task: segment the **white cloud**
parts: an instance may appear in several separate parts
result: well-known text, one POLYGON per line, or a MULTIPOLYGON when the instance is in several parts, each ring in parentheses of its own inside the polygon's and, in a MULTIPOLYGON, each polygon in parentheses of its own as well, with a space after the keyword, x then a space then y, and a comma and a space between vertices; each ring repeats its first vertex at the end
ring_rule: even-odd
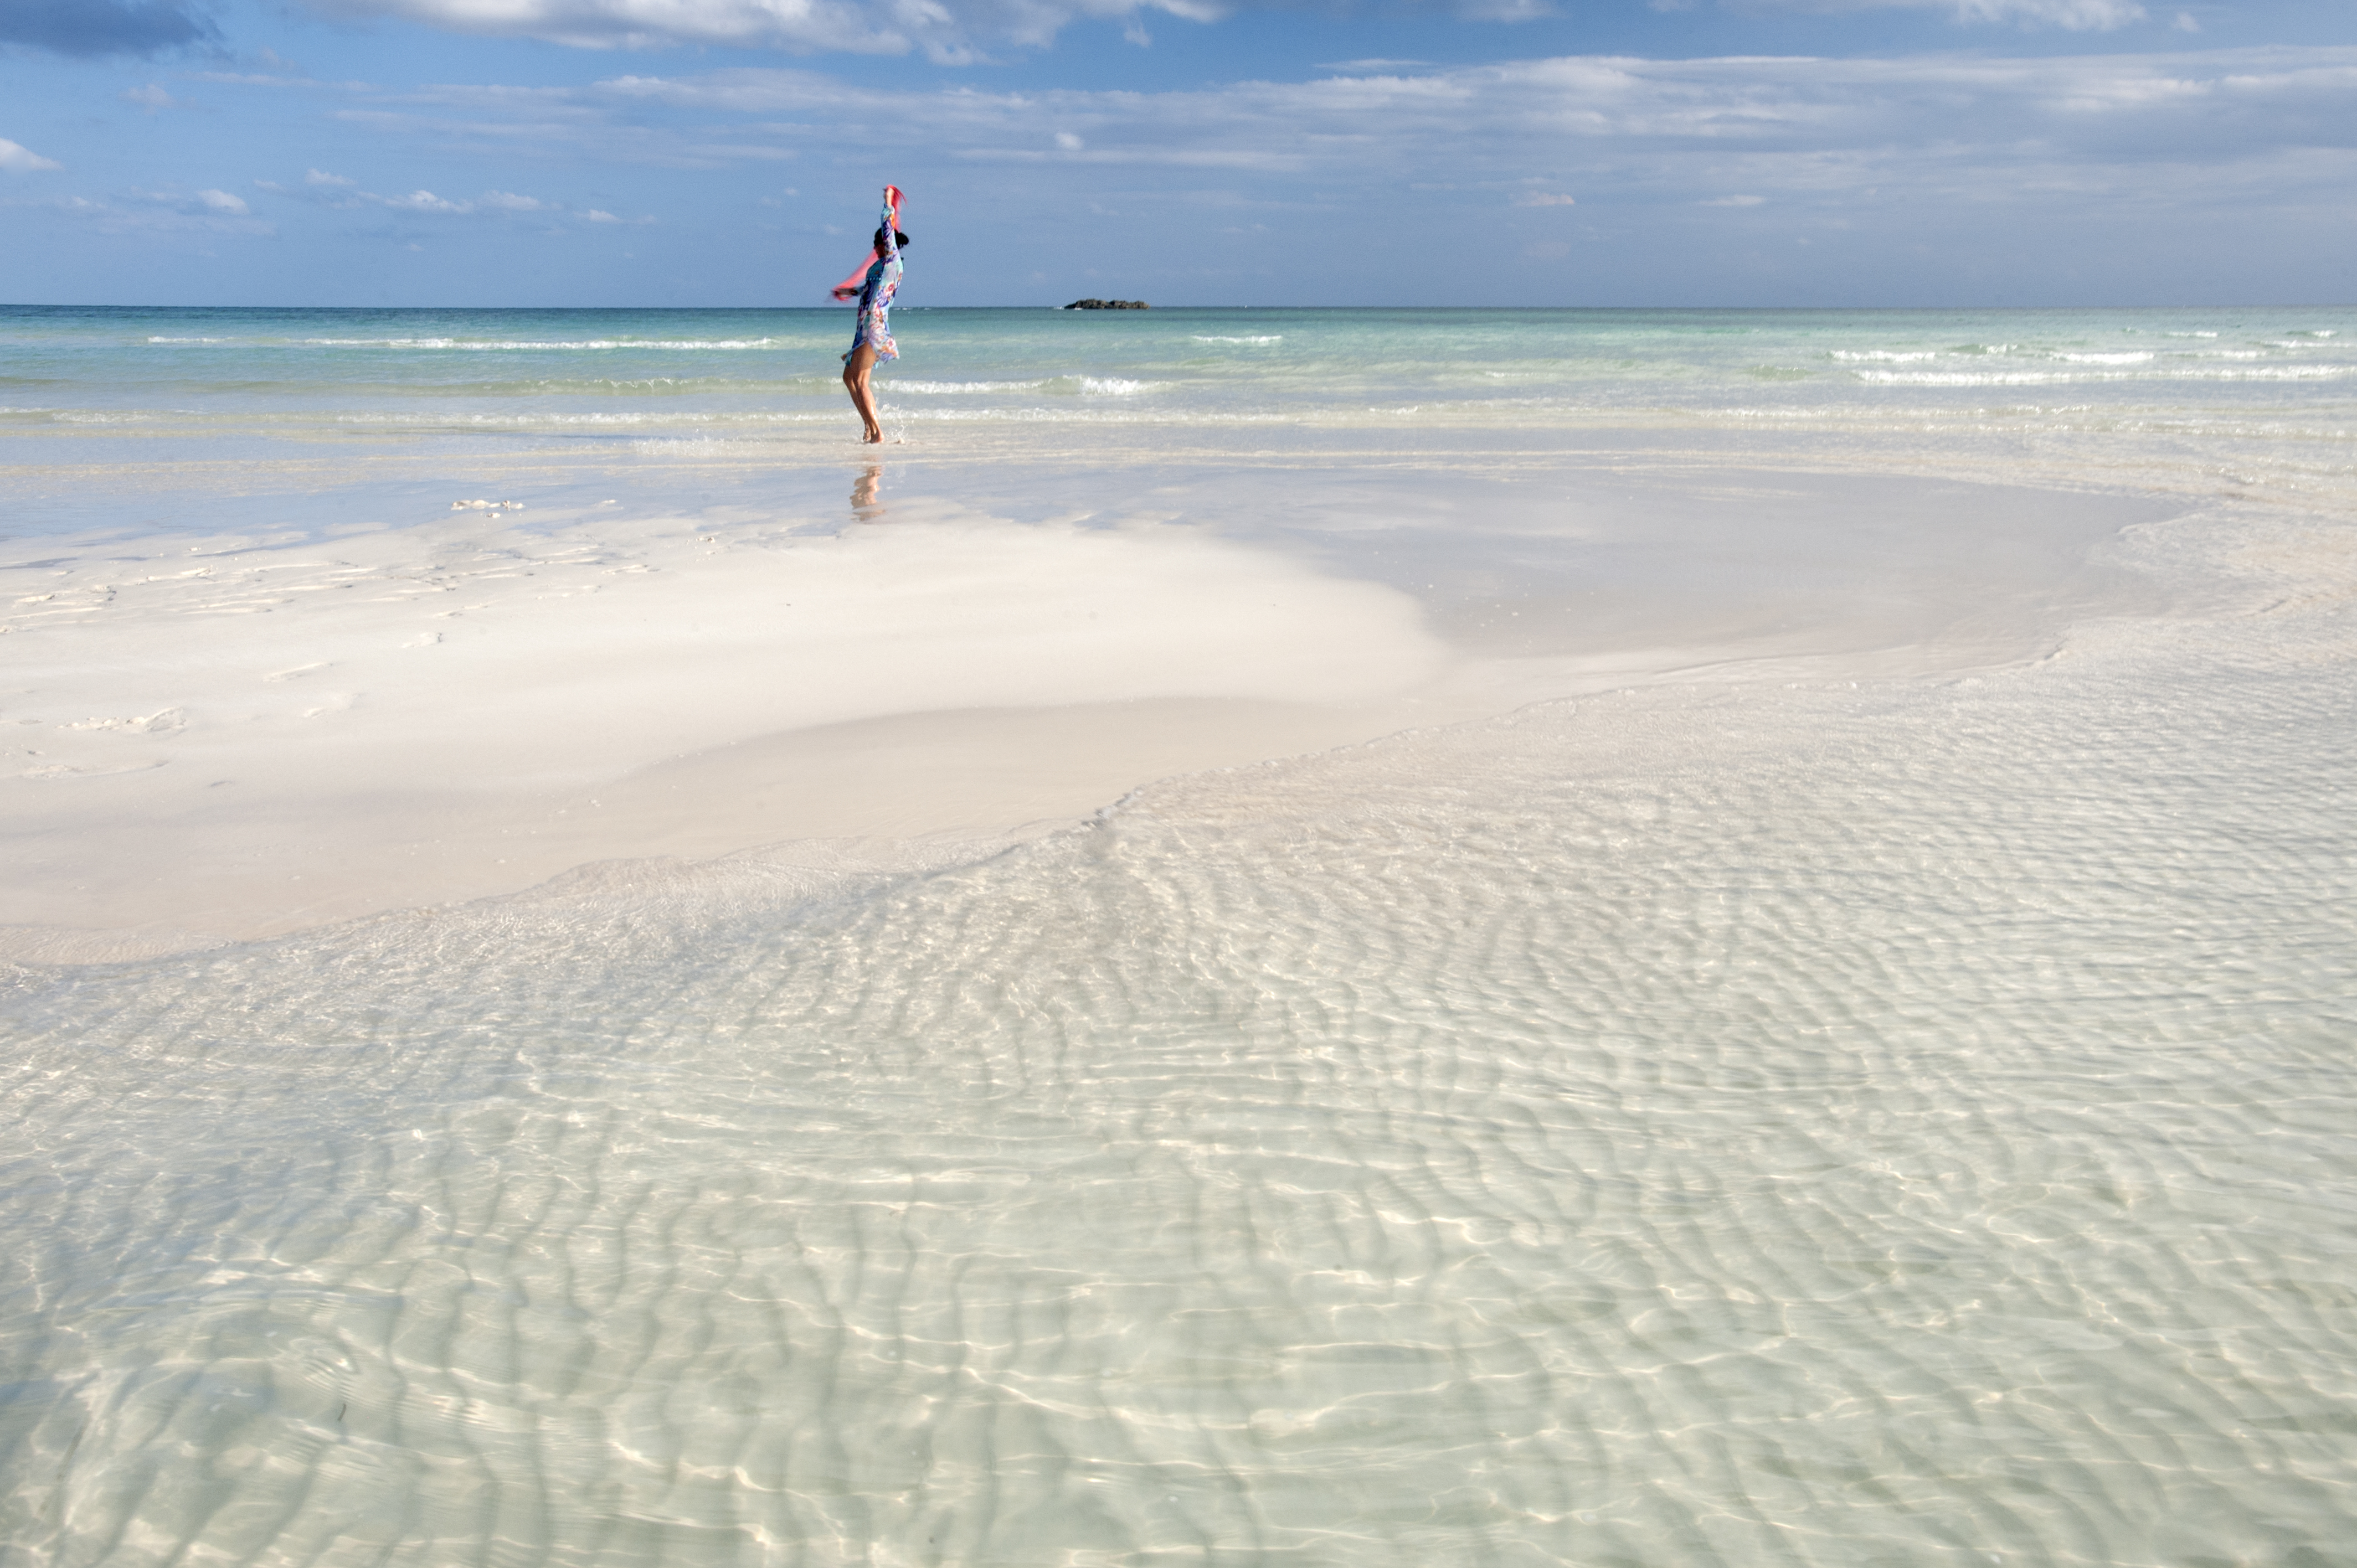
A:
POLYGON ((1687 203, 1735 189, 1766 198, 1925 179, 1932 188, 2006 191, 2032 165, 2081 171, 2072 178, 2093 183, 2096 166, 2217 165, 2296 149, 2357 150, 2357 48, 2313 48, 2158 55, 2008 59, 1954 55, 1875 59, 1564 58, 1443 70, 1412 77, 1369 75, 1162 92, 899 91, 857 87, 805 70, 735 70, 683 77, 623 76, 579 89, 449 89, 414 112, 377 112, 381 127, 508 156, 537 147, 625 162, 683 160, 699 141, 686 129, 714 118, 791 115, 762 129, 794 135, 812 156, 888 157, 902 168, 956 162, 1024 164, 1057 159, 1060 135, 1084 141, 1084 164, 1320 178, 1320 200, 1340 201, 1354 186, 1575 187, 1584 205, 1650 192, 1687 203), (1542 175, 1504 177, 1501 148, 1542 175))
POLYGON ((734 160, 770 161, 789 161, 797 156, 793 150, 750 144, 699 143, 689 145, 683 149, 687 156, 699 162, 723 163, 734 160))
POLYGON ((154 82, 127 90, 119 95, 124 101, 141 106, 152 113, 169 107, 178 106, 180 102, 173 98, 169 92, 154 82))
MULTIPOLYGON (((1844 13, 1873 9, 1917 9, 1946 12, 1959 24, 2012 25, 2031 28, 2050 27, 2077 31, 2109 31, 2147 19, 2147 12, 2136 0, 1750 0, 1755 6, 1823 13, 1844 13)), ((1655 9, 1684 9, 1684 0, 1649 0, 1655 9)))
POLYGON ((2145 7, 2132 0, 1953 0, 1954 13, 1960 21, 1972 22, 2013 23, 2024 26, 2051 26, 2072 30, 2112 30, 2147 18, 2145 7))
MULTIPOLYGON (((1356 234, 1380 213, 1437 232, 1573 191, 1581 220, 1609 226, 1650 208, 1675 223, 1706 224, 1709 210, 1757 209, 1749 225, 1862 214, 1893 235, 1921 216, 2001 224, 2038 210, 2087 222, 2096 211, 2178 212, 2195 222, 2269 204, 2340 213, 2357 177, 2357 47, 2319 47, 2111 56, 1658 59, 1576 57, 1151 92, 868 87, 791 68, 619 76, 581 87, 467 86, 359 95, 339 112, 382 144, 513 168, 523 159, 700 168, 799 156, 811 169, 873 168, 909 188, 922 223, 937 200, 984 224, 1033 222, 1060 236, 1084 200, 1115 199, 1125 212, 1189 214, 1169 235, 1216 235, 1285 210, 1312 216, 1322 232, 1356 234), (1060 170, 1050 200, 1040 166, 1060 170)), ((411 218, 604 222, 583 212, 335 188, 301 192, 305 200, 402 209, 411 218)))
POLYGON ((1568 207, 1576 205, 1576 199, 1570 194, 1541 192, 1528 192, 1515 198, 1515 205, 1529 207, 1568 207))
MULTIPOLYGON (((300 187, 267 180, 255 180, 257 188, 314 206, 344 210, 382 209, 404 214, 446 219, 536 217, 555 220, 573 219, 595 224, 630 221, 595 209, 576 213, 559 201, 494 188, 470 199, 447 199, 423 188, 404 195, 386 195, 361 188, 351 177, 310 167, 300 187)), ((199 193, 202 199, 239 199, 218 191, 199 193)))
POLYGON ((53 209, 111 234, 148 234, 193 231, 264 236, 276 232, 273 225, 253 217, 244 200, 226 191, 208 189, 190 194, 167 188, 131 190, 110 201, 74 197, 54 204, 53 209))
MULTIPOLYGON (((927 303, 1024 298, 1030 269, 1047 268, 1054 290, 1161 298, 1377 303, 1507 295, 1468 254, 1534 269, 1530 299, 1897 303, 1908 298, 2138 297, 2120 278, 2186 297, 2330 296, 2357 230, 2357 46, 2228 50, 2165 28, 2174 7, 2155 10, 2135 47, 2169 53, 2041 54, 2081 37, 2052 34, 2018 50, 1863 59, 1574 57, 1412 69, 1372 59, 1351 70, 1143 91, 1077 91, 919 71, 711 69, 703 59, 605 56, 596 82, 314 89, 333 120, 281 149, 280 192, 238 184, 253 213, 179 212, 112 197, 114 207, 186 224, 275 220, 392 252, 425 242, 437 266, 505 252, 455 242, 510 234, 630 243, 607 231, 694 209, 714 236, 713 288, 748 297, 773 274, 792 299, 841 275, 822 223, 865 235, 874 185, 890 177, 910 191, 927 303), (805 198, 766 209, 788 158, 805 198), (1571 246, 1544 263, 1526 245, 1571 246)), ((66 223, 32 193, 81 188, 80 156, 70 175, 0 180, 0 199, 66 223)), ((283 92, 225 85, 201 89, 214 109, 253 91, 257 111, 283 92)))
POLYGON ((62 166, 54 161, 38 155, 12 140, 0 137, 0 168, 12 172, 22 173, 59 169, 62 166))
POLYGON ((370 84, 356 81, 330 82, 278 74, 217 71, 188 72, 190 80, 213 83, 245 86, 258 86, 296 89, 322 89, 353 91, 366 91, 370 84))
MULTIPOLYGON (((303 0, 314 11, 349 18, 392 16, 468 35, 533 38, 586 48, 646 48, 682 46, 765 48, 802 54, 831 51, 892 55, 917 50, 942 62, 974 62, 999 47, 1034 48, 1048 45, 1067 25, 1084 19, 1120 21, 1131 43, 1150 44, 1144 19, 1156 14, 1203 24, 1250 9, 1297 10, 1296 0, 303 0)), ((2139 0, 1734 0, 1745 8, 1832 13, 1900 8, 1943 12, 1960 24, 2109 31, 2147 18, 2139 0)), ((1564 13, 1560 0, 1390 0, 1382 9, 1512 24, 1564 13)), ((1353 71, 1418 67, 1413 60, 1358 60, 1329 68, 1353 71)), ((1655 11, 1690 11, 1696 0, 1646 0, 1655 11)), ((1343 12, 1375 10, 1373 0, 1335 0, 1343 12)))
MULTIPOLYGON (((1154 13, 1204 24, 1244 8, 1288 9, 1285 0, 304 0, 315 11, 347 17, 395 16, 447 30, 487 36, 527 37, 589 48, 642 48, 690 44, 769 48, 798 53, 834 51, 895 55, 917 49, 942 62, 972 62, 997 46, 1044 47, 1075 19, 1119 20, 1133 44, 1151 44, 1143 20, 1154 13)), ((1397 0, 1389 8, 1488 20, 1518 21, 1555 14, 1554 0, 1397 0)))

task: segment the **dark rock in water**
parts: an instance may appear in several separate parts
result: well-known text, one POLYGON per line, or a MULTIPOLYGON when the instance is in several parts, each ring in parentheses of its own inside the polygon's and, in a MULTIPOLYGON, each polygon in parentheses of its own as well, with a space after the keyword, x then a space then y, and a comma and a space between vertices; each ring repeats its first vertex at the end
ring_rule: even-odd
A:
POLYGON ((1084 298, 1067 305, 1063 309, 1104 310, 1149 309, 1150 306, 1145 301, 1107 300, 1093 298, 1084 298))

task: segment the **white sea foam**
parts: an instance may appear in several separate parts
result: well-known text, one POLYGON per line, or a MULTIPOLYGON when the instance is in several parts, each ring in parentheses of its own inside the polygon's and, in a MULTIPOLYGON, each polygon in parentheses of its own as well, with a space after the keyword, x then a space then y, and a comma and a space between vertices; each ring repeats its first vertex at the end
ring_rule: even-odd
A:
POLYGON ((806 411, 665 411, 567 413, 544 412, 338 413, 329 417, 338 424, 435 428, 505 428, 630 426, 654 424, 735 424, 756 425, 790 424, 831 416, 806 411))
POLYGON ((1190 412, 1175 419, 1157 413, 1119 412, 1067 403, 1049 405, 1022 405, 993 408, 916 407, 906 411, 906 417, 918 422, 950 424, 982 424, 999 423, 1198 429, 1291 423, 1284 413, 1237 412, 1190 412))
POLYGON ((884 383, 889 391, 921 395, 966 395, 1039 391, 1051 384, 1049 379, 1015 381, 942 381, 892 375, 884 383))
POLYGON ((1263 345, 1284 341, 1281 334, 1242 336, 1195 335, 1192 339, 1198 342, 1215 343, 1263 345))
MULTIPOLYGON (((493 352, 516 351, 596 351, 623 349, 703 350, 808 349, 806 339, 766 338, 748 339, 702 339, 607 338, 570 340, 479 340, 447 338, 313 338, 299 340, 305 347, 343 347, 493 352)), ((232 341, 228 339, 205 339, 215 342, 232 341)))
POLYGON ((1878 383, 1956 387, 2058 384, 2086 382, 2168 381, 2292 381, 2341 380, 2357 371, 2357 367, 2335 365, 2206 369, 2171 366, 2147 372, 2122 371, 2032 371, 1975 372, 1853 371, 1857 380, 1878 383))

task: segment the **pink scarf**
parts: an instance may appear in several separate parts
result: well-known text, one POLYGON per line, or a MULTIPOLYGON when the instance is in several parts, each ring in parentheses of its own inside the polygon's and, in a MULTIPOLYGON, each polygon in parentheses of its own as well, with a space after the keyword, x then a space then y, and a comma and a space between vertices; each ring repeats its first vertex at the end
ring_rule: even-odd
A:
MULTIPOLYGON (((878 247, 858 267, 829 291, 837 303, 853 303, 864 291, 866 274, 875 260, 884 257, 888 253, 878 247)), ((903 195, 898 187, 887 187, 888 213, 888 223, 896 231, 899 228, 903 195)))

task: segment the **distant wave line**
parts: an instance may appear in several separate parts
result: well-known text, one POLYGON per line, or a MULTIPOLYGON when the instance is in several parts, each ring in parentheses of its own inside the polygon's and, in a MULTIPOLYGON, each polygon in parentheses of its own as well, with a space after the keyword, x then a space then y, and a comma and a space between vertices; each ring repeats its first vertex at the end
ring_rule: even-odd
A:
POLYGON ((309 338, 293 339, 150 337, 146 340, 149 344, 177 346, 225 344, 261 349, 305 347, 367 347, 474 352, 526 351, 591 351, 622 349, 711 350, 747 350, 784 348, 806 349, 814 346, 812 338, 693 339, 489 340, 472 341, 448 338, 309 338))
POLYGON ((2060 384, 2115 381, 2322 381, 2346 378, 2357 368, 2344 365, 2319 365, 2208 369, 2164 368, 2140 371, 2105 371, 2061 370, 2047 371, 1969 372, 1853 371, 1856 379, 1876 384, 1953 387, 2060 384))

